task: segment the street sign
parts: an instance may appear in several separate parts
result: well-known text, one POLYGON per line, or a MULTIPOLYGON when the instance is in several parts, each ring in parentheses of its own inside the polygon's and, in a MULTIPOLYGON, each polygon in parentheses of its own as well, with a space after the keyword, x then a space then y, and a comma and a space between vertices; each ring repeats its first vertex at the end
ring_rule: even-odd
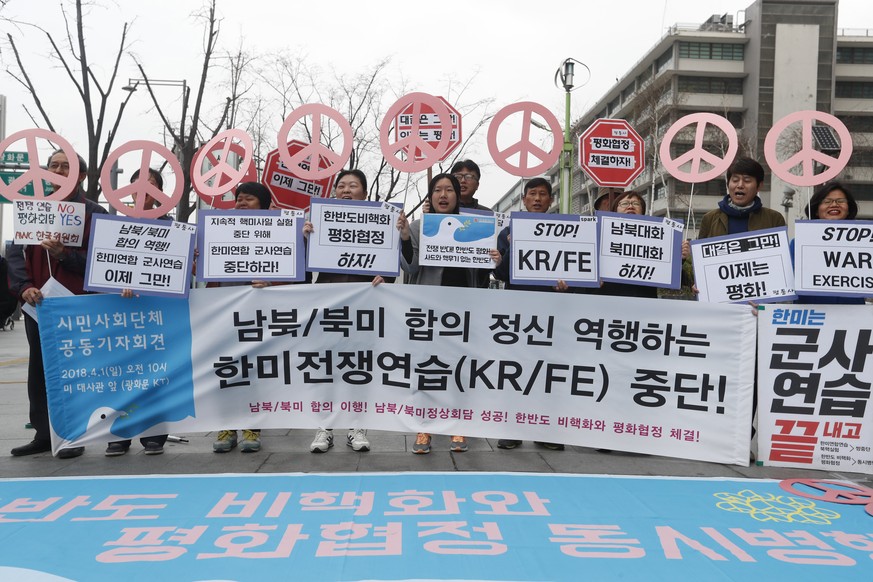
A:
MULTIPOLYGON (((410 104, 399 112, 395 119, 395 141, 401 140, 409 136, 415 130, 422 140, 434 146, 439 142, 442 136, 441 122, 438 114, 434 113, 434 108, 422 102, 419 112, 418 119, 413 119, 415 104, 410 104)), ((461 114, 443 97, 437 97, 450 112, 451 129, 450 143, 444 154, 438 160, 443 162, 460 145, 462 138, 461 114)), ((426 158, 420 150, 415 149, 416 162, 426 158)))
POLYGON ((29 164, 29 155, 27 152, 5 151, 0 156, 0 165, 24 165, 29 164))
POLYGON ((591 178, 601 187, 609 187, 626 188, 643 171, 645 160, 644 143, 642 138, 627 121, 620 119, 597 119, 579 138, 580 165, 591 178))
MULTIPOLYGON (((23 174, 19 172, 0 171, 0 180, 7 185, 10 185, 16 179, 23 174)), ((33 182, 28 182, 19 192, 23 195, 30 196, 34 196, 33 182)), ((45 191, 50 191, 54 187, 48 182, 43 179, 43 184, 45 191)), ((0 203, 7 203, 10 201, 0 195, 0 203)))
MULTIPOLYGON (((335 175, 317 180, 302 179, 282 162, 277 148, 267 154, 261 181, 272 192, 273 202, 280 208, 307 210, 312 197, 325 198, 330 197, 335 175)), ((288 143, 288 151, 292 157, 310 144, 291 139, 288 143)), ((321 170, 330 167, 330 161, 319 155, 318 165, 321 170)), ((308 170, 311 159, 307 158, 298 165, 304 170, 308 170)))

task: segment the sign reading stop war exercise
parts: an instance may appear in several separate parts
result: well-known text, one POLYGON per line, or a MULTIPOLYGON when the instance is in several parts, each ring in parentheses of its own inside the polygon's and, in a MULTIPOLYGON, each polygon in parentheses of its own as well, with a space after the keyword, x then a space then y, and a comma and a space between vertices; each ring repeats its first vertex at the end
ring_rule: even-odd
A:
POLYGON ((39 244, 44 240, 53 240, 62 242, 65 246, 82 247, 85 221, 85 205, 82 203, 42 199, 40 200, 14 200, 14 243, 21 245, 34 245, 39 244))
POLYGON ((379 202, 312 198, 310 221, 314 229, 309 237, 307 255, 308 270, 319 272, 398 276, 400 267, 399 257, 400 241, 399 232, 396 227, 397 215, 400 211, 400 205, 386 208, 379 202))
POLYGON ((557 280, 562 280, 570 286, 585 287, 599 287, 599 278, 597 260, 598 250, 597 217, 535 213, 514 213, 510 219, 510 241, 512 257, 510 282, 514 284, 553 286, 557 280))
POLYGON ((795 274, 797 293, 809 295, 834 295, 858 297, 873 296, 873 221, 839 221, 811 220, 795 222, 795 274))
POLYGON ((190 286, 192 260, 196 227, 190 224, 156 219, 134 219, 118 216, 94 214, 92 218, 91 238, 84 289, 97 292, 117 292, 126 288, 144 295, 163 295, 187 297, 190 286))
POLYGON ((268 211, 263 210, 245 211, 199 211, 198 216, 198 244, 199 254, 197 270, 199 280, 221 282, 263 280, 268 281, 302 281, 305 276, 303 248, 303 213, 298 211, 268 211))
POLYGON ((443 214, 429 213, 423 215, 420 223, 421 227, 419 261, 420 265, 474 268, 494 268, 495 265, 490 256, 490 251, 496 247, 497 222, 494 216, 443 214))
POLYGON ((718 303, 731 303, 753 301, 758 303, 796 300, 793 273, 787 239, 787 227, 780 227, 745 233, 741 235, 729 235, 693 241, 691 247, 696 285, 699 291, 698 301, 718 303))
POLYGON ((681 286, 681 266, 682 222, 664 218, 631 215, 608 212, 599 212, 599 267, 601 280, 605 281, 677 289, 681 286))

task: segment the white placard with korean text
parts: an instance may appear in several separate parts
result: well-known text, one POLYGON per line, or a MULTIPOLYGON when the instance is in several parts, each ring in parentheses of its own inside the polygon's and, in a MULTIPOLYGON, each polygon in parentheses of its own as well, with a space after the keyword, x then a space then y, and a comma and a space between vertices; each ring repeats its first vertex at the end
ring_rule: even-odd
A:
POLYGON ((681 287, 681 254, 683 222, 670 219, 605 212, 597 212, 599 219, 599 262, 600 278, 604 281, 676 289, 681 287))
POLYGON ((92 218, 91 234, 84 289, 95 292, 119 292, 124 289, 130 289, 137 293, 187 297, 190 285, 196 227, 190 224, 158 219, 153 220, 94 214, 92 218))
POLYGON ((309 236, 307 248, 307 267, 309 271, 318 272, 398 276, 400 268, 400 237, 396 224, 400 206, 396 205, 386 208, 379 202, 312 198, 310 221, 314 230, 309 236))
POLYGON ((510 215, 510 247, 512 255, 510 282, 516 284, 554 286, 558 280, 563 280, 568 286, 585 287, 599 287, 597 217, 521 212, 510 215))
POLYGON ((19 200, 13 201, 14 215, 14 243, 21 245, 38 245, 44 240, 52 240, 59 241, 66 246, 75 247, 82 247, 85 223, 85 203, 51 200, 19 200))
POLYGON ((771 229, 759 230, 736 235, 728 235, 692 241, 691 247, 696 285, 699 291, 698 300, 703 302, 720 303, 746 303, 786 302, 796 299, 794 284, 794 273, 792 268, 786 226, 771 229))
POLYGON ((255 288, 245 286, 192 290, 188 299, 94 295, 47 301, 40 309, 41 327, 56 446, 134 438, 145 433, 200 432, 231 426, 270 428, 360 427, 384 430, 537 440, 747 465, 751 424, 755 317, 746 306, 665 301, 653 312, 650 299, 550 293, 545 302, 541 292, 346 283, 255 288))
POLYGON ((804 295, 822 295, 856 297, 873 297, 873 221, 845 220, 836 221, 824 220, 804 220, 795 222, 794 260, 796 291, 804 295))
POLYGON ((305 279, 303 234, 304 212, 291 210, 202 210, 198 212, 197 233, 199 255, 197 265, 197 276, 199 280, 224 282, 257 280, 298 282, 305 279))
POLYGON ((873 313, 868 306, 844 305, 768 305, 760 307, 758 319, 758 460, 764 464, 822 470, 873 473, 873 405, 870 401, 873 382, 873 313))
POLYGON ((495 265, 490 256, 490 251, 496 248, 497 219, 493 216, 427 213, 422 215, 420 226, 419 264, 433 266, 472 268, 493 268, 495 265))

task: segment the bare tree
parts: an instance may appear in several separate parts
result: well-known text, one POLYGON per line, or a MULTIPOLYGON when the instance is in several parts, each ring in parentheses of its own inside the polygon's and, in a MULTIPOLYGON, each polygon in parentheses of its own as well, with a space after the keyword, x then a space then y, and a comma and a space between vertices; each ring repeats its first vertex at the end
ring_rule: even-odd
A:
MULTIPOLYGON (((71 18, 62 2, 60 6, 65 26, 64 38, 59 40, 50 32, 35 23, 15 23, 41 32, 51 48, 50 57, 57 61, 74 87, 84 113, 88 143, 87 160, 88 164, 86 196, 96 202, 100 192, 99 176, 103 165, 109 154, 126 106, 131 96, 127 95, 115 112, 114 120, 110 120, 109 99, 114 89, 121 61, 127 50, 129 24, 123 23, 119 37, 118 47, 114 54, 110 73, 107 79, 100 80, 89 58, 84 32, 83 0, 75 0, 75 15, 71 18)), ((30 93, 42 124, 25 105, 25 111, 36 127, 44 125, 52 131, 56 131, 48 109, 40 96, 40 91, 29 73, 14 36, 7 33, 7 38, 13 52, 16 68, 6 70, 9 75, 30 93)))

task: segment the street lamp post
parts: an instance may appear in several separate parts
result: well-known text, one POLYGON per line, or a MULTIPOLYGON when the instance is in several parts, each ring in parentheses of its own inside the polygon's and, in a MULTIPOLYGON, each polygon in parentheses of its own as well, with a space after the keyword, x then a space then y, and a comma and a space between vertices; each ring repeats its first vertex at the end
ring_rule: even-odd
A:
POLYGON ((590 71, 584 63, 572 58, 566 58, 556 73, 555 78, 556 87, 559 80, 565 91, 565 112, 564 139, 561 158, 560 203, 560 213, 565 214, 570 214, 570 205, 572 170, 572 161, 573 145, 571 139, 571 91, 579 87, 574 87, 575 64, 579 64, 587 70, 590 76, 590 71))

